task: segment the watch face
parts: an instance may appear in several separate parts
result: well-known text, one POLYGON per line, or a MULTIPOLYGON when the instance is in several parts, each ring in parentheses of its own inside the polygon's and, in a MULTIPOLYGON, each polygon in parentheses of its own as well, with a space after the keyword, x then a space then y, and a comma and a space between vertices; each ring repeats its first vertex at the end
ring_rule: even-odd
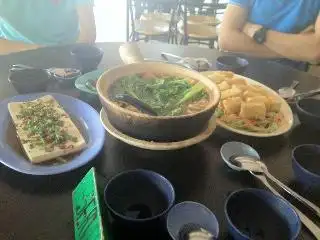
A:
POLYGON ((256 32, 253 37, 256 42, 260 44, 264 43, 266 38, 266 29, 264 28, 262 28, 257 31, 256 32))

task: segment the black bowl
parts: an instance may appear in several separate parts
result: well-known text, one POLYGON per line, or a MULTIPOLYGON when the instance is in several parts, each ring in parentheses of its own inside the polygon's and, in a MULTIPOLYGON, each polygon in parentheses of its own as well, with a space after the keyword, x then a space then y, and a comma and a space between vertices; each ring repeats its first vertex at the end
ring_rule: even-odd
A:
POLYGON ((129 228, 140 229, 155 228, 164 220, 166 214, 173 205, 175 198, 175 193, 173 187, 169 181, 158 173, 146 170, 134 170, 125 172, 119 174, 110 180, 107 185, 104 192, 104 201, 111 215, 117 223, 129 228))
POLYGON ((310 188, 320 187, 320 145, 310 144, 306 144, 304 145, 300 145, 294 148, 292 152, 292 157, 293 161, 292 164, 295 176, 298 182, 302 183, 305 187, 310 188))
POLYGON ((306 98, 308 99, 303 99, 299 100, 296 104, 297 113, 300 121, 303 125, 307 126, 313 129, 320 130, 320 100, 315 99, 311 98, 306 98))
POLYGON ((300 220, 297 214, 293 209, 288 202, 268 191, 257 189, 244 189, 232 193, 227 199, 224 208, 228 224, 228 229, 230 233, 235 240, 264 239, 286 239, 290 240, 297 239, 301 228, 300 220))
POLYGON ((246 68, 249 64, 247 60, 246 59, 234 56, 221 56, 217 58, 216 65, 217 69, 223 71, 231 71, 237 74, 240 74, 244 72, 246 68))
POLYGON ((8 80, 14 87, 19 94, 33 93, 38 92, 42 92, 46 91, 48 85, 51 79, 51 75, 47 70, 43 69, 21 69, 19 70, 10 70, 8 78, 8 80))
POLYGON ((80 68, 83 74, 91 71, 95 70, 101 61, 101 60, 103 56, 103 50, 93 45, 82 44, 75 47, 71 50, 71 55, 73 55, 75 59, 78 68, 80 68))

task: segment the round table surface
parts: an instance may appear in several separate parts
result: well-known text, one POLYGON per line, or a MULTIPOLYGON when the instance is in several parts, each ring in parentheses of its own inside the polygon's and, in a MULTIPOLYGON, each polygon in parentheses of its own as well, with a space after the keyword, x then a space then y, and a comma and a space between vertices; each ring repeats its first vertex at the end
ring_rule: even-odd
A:
MULTIPOLYGON (((225 165, 219 153, 221 145, 229 141, 241 141, 249 144, 257 150, 273 175, 320 206, 320 193, 303 191, 302 187, 294 181, 292 168, 291 151, 296 145, 310 143, 320 144, 320 134, 301 126, 296 118, 294 129, 284 136, 266 139, 251 138, 232 134, 218 128, 209 139, 195 146, 175 151, 152 151, 135 148, 119 141, 107 134, 104 148, 91 164, 71 172, 55 176, 43 177, 30 176, 17 173, 2 165, 0 167, 0 239, 36 239, 55 240, 74 239, 72 204, 72 191, 87 171, 94 165, 98 174, 99 190, 103 189, 106 181, 116 174, 125 170, 141 168, 152 170, 162 174, 170 180, 175 187, 176 195, 176 202, 187 201, 196 201, 205 205, 215 213, 220 225, 220 239, 231 239, 227 231, 226 219, 223 211, 225 199, 233 191, 243 188, 264 187, 247 173, 234 172, 225 165)), ((46 48, 3 56, 0 56, 0 100, 17 94, 14 89, 7 81, 8 71, 12 64, 24 64, 42 68, 57 67, 76 67, 70 53, 71 46, 46 48)), ((296 90, 303 91, 319 87, 320 83, 319 79, 308 74, 278 64, 274 62, 260 59, 248 58, 249 66, 243 75, 261 82, 274 89, 290 85, 293 80, 297 80, 301 83, 296 90)), ((215 50, 191 46, 181 46, 156 43, 149 44, 141 43, 140 47, 145 57, 160 59, 160 51, 169 52, 180 56, 204 57, 215 62, 216 58, 223 54, 215 50)), ((105 69, 122 64, 117 50, 121 43, 102 43, 98 44, 104 51, 104 56, 99 68, 105 69)), ((303 226, 299 239, 314 239, 303 226)), ((74 90, 70 91, 55 89, 59 92, 78 96, 78 92, 74 90)))

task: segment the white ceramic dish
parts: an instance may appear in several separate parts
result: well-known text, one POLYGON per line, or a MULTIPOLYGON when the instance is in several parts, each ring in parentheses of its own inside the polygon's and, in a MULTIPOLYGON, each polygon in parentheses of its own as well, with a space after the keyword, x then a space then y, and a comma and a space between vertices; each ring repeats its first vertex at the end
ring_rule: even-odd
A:
MULTIPOLYGON (((281 103, 281 107, 280 111, 283 115, 284 116, 284 120, 283 125, 279 127, 276 131, 269 133, 264 133, 252 132, 233 128, 226 124, 218 118, 216 119, 217 125, 229 131, 239 134, 248 136, 259 137, 264 138, 277 136, 282 135, 286 133, 292 128, 294 121, 293 114, 291 109, 287 102, 281 97, 280 97, 278 93, 265 85, 249 78, 240 75, 234 74, 236 76, 242 78, 246 80, 248 84, 257 85, 262 87, 267 91, 278 99, 281 103)), ((202 72, 202 74, 208 77, 214 73, 214 71, 205 71, 207 72, 202 72)))

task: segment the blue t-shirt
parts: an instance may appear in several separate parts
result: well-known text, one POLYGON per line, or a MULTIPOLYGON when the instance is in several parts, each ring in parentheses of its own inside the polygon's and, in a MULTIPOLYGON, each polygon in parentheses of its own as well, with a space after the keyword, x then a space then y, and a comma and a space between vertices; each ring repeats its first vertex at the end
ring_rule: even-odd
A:
POLYGON ((320 0, 229 0, 229 4, 237 5, 244 8, 247 8, 249 11, 248 21, 280 32, 291 33, 298 33, 302 31, 310 25, 314 24, 319 14, 320 8, 320 0))
POLYGON ((75 42, 78 38, 79 32, 79 25, 76 7, 82 4, 93 4, 93 0, 0 0, 0 38, 9 40, 20 41, 42 45, 47 45, 66 44, 75 42))

